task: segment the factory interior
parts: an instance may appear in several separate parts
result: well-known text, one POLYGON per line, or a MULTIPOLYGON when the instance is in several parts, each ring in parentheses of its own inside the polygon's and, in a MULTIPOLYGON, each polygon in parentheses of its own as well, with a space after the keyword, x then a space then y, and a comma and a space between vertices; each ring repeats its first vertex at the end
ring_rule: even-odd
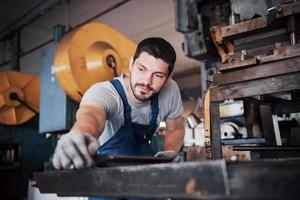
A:
MULTIPOLYGON (((14 200, 153 199, 162 200, 189 199, 300 199, 300 44, 300 1, 296 0, 81 0, 1 0, 0 6, 0 200, 14 200), (84 109, 91 90, 97 83, 109 84, 118 77, 123 77, 130 80, 130 90, 125 98, 130 98, 131 91, 138 100, 149 103, 149 108, 154 112, 155 97, 169 99, 168 108, 159 107, 159 114, 144 109, 139 111, 153 122, 155 116, 153 133, 148 137, 148 129, 142 129, 143 145, 151 147, 156 154, 148 155, 131 153, 117 154, 100 154, 108 142, 99 144, 98 152, 92 151, 86 138, 92 136, 80 129, 92 164, 79 167, 72 156, 66 156, 70 161, 67 168, 63 163, 63 157, 56 157, 64 147, 63 141, 75 135, 76 126, 85 115, 78 111, 84 109), (179 104, 172 95, 166 96, 162 89, 146 100, 138 99, 132 85, 137 69, 141 71, 139 63, 142 59, 142 55, 168 65, 170 76, 163 73, 163 78, 151 75, 150 86, 145 87, 140 94, 150 93, 160 79, 165 79, 162 88, 166 88, 169 82, 175 81, 180 92, 179 104), (176 52, 175 69, 170 73, 170 61, 145 51, 135 58, 134 54, 142 40, 153 37, 162 38, 169 42, 176 52), (171 136, 180 146, 176 150, 168 149, 166 145, 171 136), (176 117, 160 117, 164 109, 171 113, 179 112, 181 104, 183 109, 176 117), (175 138, 177 131, 181 130, 182 137, 175 138), (59 167, 55 163, 57 158, 61 159, 59 167)), ((101 134, 111 115, 108 111, 102 121, 103 129, 97 133, 101 134)), ((127 122, 125 101, 121 99, 124 110, 124 128, 127 122)), ((100 105, 90 113, 104 112, 100 105)), ((152 66, 142 66, 146 75, 152 66)), ((132 128, 141 119, 135 119, 136 115, 132 120, 132 128)), ((112 84, 120 95, 115 98, 123 98, 116 86, 112 84)), ((102 101, 110 102, 104 93, 102 101)), ((81 151, 81 146, 75 146, 75 151, 81 151)), ((84 158, 85 154, 79 152, 79 157, 84 158)), ((91 141, 101 140, 95 136, 91 141)), ((133 144, 127 142, 125 148, 133 144)))

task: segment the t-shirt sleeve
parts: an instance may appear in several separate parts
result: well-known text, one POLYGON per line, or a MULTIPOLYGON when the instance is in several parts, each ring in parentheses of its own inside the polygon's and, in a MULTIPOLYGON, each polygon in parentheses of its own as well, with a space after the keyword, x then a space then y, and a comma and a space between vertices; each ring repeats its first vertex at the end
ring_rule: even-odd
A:
POLYGON ((174 119, 178 117, 182 114, 183 110, 183 108, 181 96, 179 88, 177 84, 174 80, 170 80, 168 84, 169 84, 167 88, 166 86, 166 91, 167 91, 165 95, 169 96, 168 97, 167 106, 168 106, 168 110, 165 120, 169 120, 174 119))
POLYGON ((119 97, 115 90, 110 82, 106 81, 107 82, 103 82, 95 84, 87 90, 83 97, 82 98, 80 105, 84 104, 85 103, 95 103, 105 111, 108 118, 118 111, 119 107, 118 106, 120 102, 119 97))

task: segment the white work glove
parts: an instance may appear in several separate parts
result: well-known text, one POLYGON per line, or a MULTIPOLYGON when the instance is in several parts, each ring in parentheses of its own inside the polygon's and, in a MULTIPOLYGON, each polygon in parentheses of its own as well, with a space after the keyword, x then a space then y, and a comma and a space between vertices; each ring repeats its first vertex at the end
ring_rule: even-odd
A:
POLYGON ((178 153, 172 150, 167 150, 169 151, 160 151, 155 154, 154 157, 168 159, 174 159, 178 154, 178 153))
POLYGON ((170 150, 166 150, 168 151, 160 151, 155 154, 154 157, 158 158, 169 159, 167 160, 172 160, 172 162, 179 162, 181 161, 181 157, 180 157, 179 153, 175 152, 177 151, 170 150))
POLYGON ((54 153, 52 162, 55 169, 72 169, 76 168, 77 169, 91 166, 93 163, 92 157, 96 152, 99 146, 98 141, 93 137, 87 133, 83 133, 77 130, 71 130, 70 132, 62 136, 58 142, 54 153))

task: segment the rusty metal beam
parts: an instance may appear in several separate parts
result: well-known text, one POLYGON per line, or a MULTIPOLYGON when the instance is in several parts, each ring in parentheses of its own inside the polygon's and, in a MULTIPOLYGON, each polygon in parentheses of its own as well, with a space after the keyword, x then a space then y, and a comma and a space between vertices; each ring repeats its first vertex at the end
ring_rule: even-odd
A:
MULTIPOLYGON (((243 57, 241 53, 237 53, 230 57, 228 61, 228 63, 221 64, 219 68, 220 71, 223 72, 242 68, 257 64, 264 64, 270 62, 278 61, 295 57, 299 57, 300 55, 300 44, 299 44, 294 45, 274 48, 268 49, 270 45, 260 48, 252 49, 254 50, 245 51, 247 55, 244 57, 249 57, 245 59, 241 59, 243 57), (274 52, 270 55, 264 55, 269 51, 273 51, 274 52), (259 50, 263 50, 264 48, 265 50, 264 54, 263 52, 259 53, 259 50)), ((285 61, 289 62, 289 59, 285 61)))
POLYGON ((253 19, 239 23, 228 26, 225 26, 221 28, 222 38, 238 35, 249 32, 266 28, 277 18, 282 18, 290 15, 299 13, 300 11, 300 1, 295 2, 289 4, 283 5, 279 8, 274 8, 277 9, 272 11, 266 16, 265 16, 253 19))
POLYGON ((229 26, 225 26, 221 28, 221 33, 223 38, 239 34, 246 32, 254 31, 255 30, 264 28, 268 26, 268 20, 267 16, 263 16, 258 18, 246 21, 236 24, 231 25, 229 26))
POLYGON ((214 198, 218 196, 225 196, 229 195, 229 190, 228 179, 225 161, 220 160, 216 161, 178 163, 158 164, 102 168, 98 168, 78 170, 53 171, 41 173, 35 173, 35 179, 41 192, 54 193, 63 196, 93 196, 116 197, 126 198, 133 197, 158 198, 180 198, 197 199, 205 197, 214 198))
POLYGON ((216 86, 211 89, 211 101, 214 102, 222 101, 227 99, 231 99, 238 98, 254 96, 254 95, 267 94, 287 91, 300 89, 300 72, 296 72, 296 73, 280 75, 281 76, 276 76, 247 81, 220 86, 216 86))
POLYGON ((244 162, 226 162, 221 160, 213 161, 203 161, 180 163, 174 163, 138 166, 129 166, 109 168, 99 168, 79 170, 57 171, 35 173, 34 177, 41 192, 56 193, 60 196, 103 196, 123 198, 132 197, 139 197, 164 199, 168 198, 181 199, 266 199, 299 199, 300 195, 300 159, 291 159, 289 160, 272 160, 244 162))
POLYGON ((294 57, 296 58, 292 58, 269 63, 260 65, 253 66, 246 68, 242 68, 238 70, 225 72, 223 73, 217 73, 214 75, 214 79, 213 81, 215 85, 223 85, 240 82, 244 81, 257 79, 275 75, 291 73, 300 71, 300 57, 294 57))

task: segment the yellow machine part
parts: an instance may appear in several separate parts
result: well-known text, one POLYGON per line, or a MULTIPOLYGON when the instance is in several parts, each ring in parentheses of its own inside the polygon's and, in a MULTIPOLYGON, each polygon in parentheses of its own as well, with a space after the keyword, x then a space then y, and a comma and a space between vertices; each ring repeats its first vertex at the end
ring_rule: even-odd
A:
POLYGON ((37 114, 39 110, 39 90, 40 82, 38 76, 31 75, 22 73, 15 71, 8 71, 4 72, 0 72, 0 124, 9 125, 18 125, 23 123, 29 120, 37 114))
POLYGON ((80 101, 82 96, 90 86, 98 82, 109 80, 112 80, 116 75, 118 76, 122 73, 129 71, 129 65, 130 59, 136 48, 136 44, 128 38, 108 25, 100 23, 91 23, 84 25, 73 31, 68 34, 60 41, 55 53, 54 64, 54 70, 57 78, 61 86, 68 95, 74 100, 78 102, 80 101), (117 70, 112 69, 115 65, 117 70))

